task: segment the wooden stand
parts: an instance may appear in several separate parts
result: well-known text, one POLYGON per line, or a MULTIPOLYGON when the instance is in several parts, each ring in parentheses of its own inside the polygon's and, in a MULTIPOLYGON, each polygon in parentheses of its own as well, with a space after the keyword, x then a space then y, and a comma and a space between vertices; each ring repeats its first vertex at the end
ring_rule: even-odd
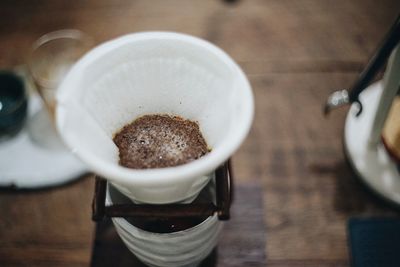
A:
POLYGON ((215 213, 217 213, 220 220, 228 220, 230 217, 230 208, 233 197, 233 175, 231 169, 230 161, 229 160, 221 166, 215 171, 216 187, 216 205, 211 198, 207 204, 195 204, 191 203, 187 204, 166 204, 162 205, 144 204, 115 204, 111 206, 105 206, 107 184, 106 180, 97 176, 96 179, 95 192, 92 204, 92 209, 93 213, 92 218, 95 221, 99 221, 106 217, 126 217, 147 218, 156 219, 154 218, 205 217, 211 216, 215 213))

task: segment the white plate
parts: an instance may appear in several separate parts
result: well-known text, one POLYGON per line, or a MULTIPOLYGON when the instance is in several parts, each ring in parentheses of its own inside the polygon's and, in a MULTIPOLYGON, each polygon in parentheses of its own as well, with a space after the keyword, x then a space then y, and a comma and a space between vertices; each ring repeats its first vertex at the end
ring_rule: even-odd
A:
POLYGON ((368 141, 371 131, 372 123, 374 119, 379 100, 383 89, 381 81, 373 84, 360 94, 360 100, 363 105, 363 111, 359 117, 354 116, 358 110, 357 104, 353 104, 350 109, 347 116, 345 125, 344 136, 345 151, 352 166, 360 178, 365 184, 379 195, 397 205, 400 205, 400 176, 395 162, 391 159, 384 146, 381 142, 376 146, 369 146, 368 141))
POLYGON ((27 121, 23 129, 13 139, 3 140, 0 143, 0 186, 14 186, 21 189, 26 189, 53 186, 65 183, 76 179, 87 171, 85 165, 73 155, 67 149, 61 142, 54 127, 51 123, 48 114, 43 108, 42 102, 40 98, 37 94, 32 94, 29 100, 27 121))

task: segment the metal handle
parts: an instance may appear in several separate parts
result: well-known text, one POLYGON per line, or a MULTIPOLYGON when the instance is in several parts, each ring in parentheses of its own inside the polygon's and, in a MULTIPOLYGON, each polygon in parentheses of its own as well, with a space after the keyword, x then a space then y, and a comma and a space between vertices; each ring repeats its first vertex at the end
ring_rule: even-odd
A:
POLYGON ((359 110, 356 116, 360 115, 362 111, 362 105, 358 98, 360 94, 367 86, 381 67, 382 67, 393 50, 400 41, 400 15, 399 15, 388 32, 385 36, 382 43, 373 55, 370 60, 353 85, 349 91, 343 90, 337 91, 330 95, 324 107, 324 114, 326 115, 333 109, 347 104, 354 103, 359 103, 359 110))

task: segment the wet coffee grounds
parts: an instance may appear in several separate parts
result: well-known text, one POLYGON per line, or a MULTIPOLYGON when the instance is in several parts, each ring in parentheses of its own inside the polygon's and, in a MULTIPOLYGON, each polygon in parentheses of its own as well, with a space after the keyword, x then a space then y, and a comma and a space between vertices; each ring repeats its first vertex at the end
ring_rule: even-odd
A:
POLYGON ((170 167, 184 164, 200 158, 209 152, 207 144, 200 131, 199 125, 195 122, 177 116, 163 115, 144 115, 125 126, 114 136, 113 140, 119 150, 119 164, 128 168, 141 169, 170 167))

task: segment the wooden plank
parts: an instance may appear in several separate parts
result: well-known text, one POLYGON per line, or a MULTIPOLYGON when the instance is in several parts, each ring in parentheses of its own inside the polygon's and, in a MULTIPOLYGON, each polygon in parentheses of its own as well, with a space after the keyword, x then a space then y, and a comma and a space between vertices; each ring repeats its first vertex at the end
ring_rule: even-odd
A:
POLYGON ((93 225, 91 221, 91 200, 93 192, 94 180, 87 177, 59 188, 36 191, 16 191, 8 189, 0 190, 0 210, 2 214, 0 222, 0 266, 16 266, 20 265, 31 266, 88 266, 93 235, 93 225))
POLYGON ((323 267, 348 267, 349 265, 350 264, 346 261, 342 260, 269 260, 267 266, 270 267, 323 267))
POLYGON ((240 1, 233 6, 217 0, 198 1, 141 1, 83 1, 66 2, 60 1, 41 1, 39 5, 26 2, 14 5, 14 1, 0 3, 0 48, 8 52, 0 61, 0 67, 24 62, 31 43, 43 33, 62 28, 78 28, 95 37, 100 42, 128 33, 149 30, 164 30, 184 32, 205 38, 217 44, 239 61, 266 61, 289 63, 293 60, 338 60, 364 63, 395 17, 400 7, 400 1, 386 0, 377 2, 373 0, 337 1, 333 4, 329 0, 305 1, 288 0, 280 1, 240 1))

